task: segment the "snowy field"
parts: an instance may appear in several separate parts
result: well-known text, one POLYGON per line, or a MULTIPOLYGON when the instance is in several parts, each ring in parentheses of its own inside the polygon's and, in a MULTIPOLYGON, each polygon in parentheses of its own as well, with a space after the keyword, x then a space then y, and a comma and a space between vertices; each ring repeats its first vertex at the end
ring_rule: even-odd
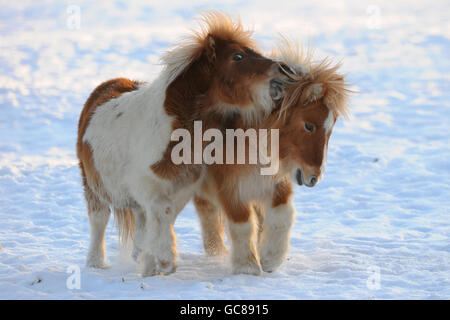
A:
POLYGON ((260 1, 171 1, 1 1, 0 9, 0 299, 374 299, 450 299, 450 5, 448 1, 260 1), (278 272, 257 277, 231 274, 228 258, 208 258, 203 253, 198 220, 190 203, 180 215, 175 226, 178 238, 179 268, 173 275, 141 278, 134 265, 119 246, 113 218, 107 232, 108 270, 95 270, 84 267, 89 238, 89 228, 75 152, 77 121, 83 104, 90 92, 102 81, 119 76, 150 81, 159 73, 158 59, 167 48, 197 23, 193 19, 200 10, 209 8, 222 9, 234 16, 240 15, 244 24, 253 28, 263 51, 270 51, 279 32, 315 46, 317 57, 331 55, 343 61, 343 68, 357 93, 351 99, 352 119, 338 123, 331 138, 325 179, 314 188, 295 187, 295 205, 298 212, 291 236, 291 248, 287 259, 278 272), (80 267, 80 289, 73 288, 69 272, 80 267))

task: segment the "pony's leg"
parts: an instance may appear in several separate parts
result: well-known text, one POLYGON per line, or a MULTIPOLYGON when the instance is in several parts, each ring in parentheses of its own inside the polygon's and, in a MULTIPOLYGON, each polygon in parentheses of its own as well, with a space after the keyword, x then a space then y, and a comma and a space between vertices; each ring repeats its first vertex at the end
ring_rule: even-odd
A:
POLYGON ((285 259, 289 246, 289 236, 290 230, 293 224, 295 213, 295 209, 290 199, 290 196, 292 192, 291 187, 286 185, 281 188, 276 186, 275 195, 271 203, 267 203, 263 229, 258 243, 260 258, 262 269, 266 272, 272 272, 278 268, 285 259))
POLYGON ((231 244, 231 256, 232 270, 233 274, 240 274, 261 275, 261 267, 259 263, 258 255, 255 244, 256 232, 257 232, 256 228, 255 215, 251 205, 237 205, 232 208, 224 206, 228 218, 228 233, 231 244))
POLYGON ((263 230, 264 224, 264 219, 265 213, 264 208, 264 204, 260 203, 254 203, 253 205, 253 209, 257 218, 257 220, 256 218, 258 228, 257 229, 257 241, 258 243, 261 238, 261 235, 263 230))
POLYGON ((224 243, 223 236, 224 231, 219 208, 217 207, 209 201, 197 195, 193 200, 194 205, 201 224, 203 243, 204 249, 207 255, 214 256, 219 255, 223 255, 229 253, 224 243))
POLYGON ((139 257, 142 252, 145 245, 144 240, 145 242, 146 226, 145 211, 139 208, 140 209, 133 209, 133 213, 135 218, 135 229, 134 233, 133 246, 132 257, 137 263, 139 257))
POLYGON ((106 227, 110 216, 110 211, 109 206, 98 198, 86 184, 84 193, 87 202, 87 206, 90 225, 90 241, 89 252, 88 252, 86 265, 89 267, 100 268, 107 268, 106 261, 105 236, 106 227))
POLYGON ((260 260, 262 268, 266 272, 273 272, 279 267, 286 257, 289 245, 289 235, 293 222, 295 214, 295 210, 291 202, 267 209, 264 227, 259 240, 259 248, 260 260))
POLYGON ((173 226, 177 213, 171 201, 167 199, 158 197, 153 199, 146 207, 146 225, 145 244, 143 261, 144 265, 142 273, 143 276, 152 276, 162 273, 167 275, 176 271, 176 238, 174 233, 173 226))

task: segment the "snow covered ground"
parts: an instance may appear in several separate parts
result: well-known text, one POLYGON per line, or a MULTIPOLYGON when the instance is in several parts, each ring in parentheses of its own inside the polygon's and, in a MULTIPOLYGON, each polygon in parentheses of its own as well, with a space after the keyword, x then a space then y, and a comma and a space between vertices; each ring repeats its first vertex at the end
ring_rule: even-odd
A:
POLYGON ((400 298, 450 299, 450 5, 449 1, 258 1, 171 1, 25 1, 0 1, 0 299, 7 299, 315 299, 382 299, 400 298), (315 46, 318 57, 328 54, 343 60, 343 68, 359 93, 351 98, 352 119, 338 123, 331 138, 325 179, 314 189, 295 187, 295 204, 298 212, 291 238, 291 248, 287 259, 278 272, 257 277, 241 275, 232 276, 227 258, 208 258, 203 253, 198 223, 191 203, 180 215, 175 226, 178 239, 179 267, 175 275, 140 278, 134 265, 119 247, 112 218, 107 233, 108 259, 112 267, 107 270, 95 270, 84 267, 88 243, 88 223, 75 153, 76 125, 82 105, 92 89, 104 80, 120 76, 150 81, 159 73, 158 59, 167 47, 196 24, 193 19, 198 11, 207 8, 217 8, 242 17, 244 24, 255 27, 255 36, 264 50, 270 50, 279 32, 315 46), (81 277, 80 290, 71 286, 71 272, 79 267, 81 277))

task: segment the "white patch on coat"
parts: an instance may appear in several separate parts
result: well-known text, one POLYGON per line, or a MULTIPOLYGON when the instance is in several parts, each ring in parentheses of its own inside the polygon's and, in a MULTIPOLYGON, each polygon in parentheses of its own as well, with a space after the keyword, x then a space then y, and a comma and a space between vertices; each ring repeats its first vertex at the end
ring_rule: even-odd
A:
MULTIPOLYGON (((252 96, 254 104, 254 107, 259 114, 265 119, 272 111, 275 105, 272 97, 270 94, 270 86, 271 88, 270 82, 271 78, 268 79, 258 84, 253 88, 252 96)), ((260 117, 258 121, 262 120, 260 117)))
MULTIPOLYGON (((168 72, 164 72, 150 85, 140 85, 138 89, 111 100, 96 108, 91 118, 82 141, 90 144, 92 150, 94 165, 102 181, 104 189, 110 197, 110 205, 116 208, 124 208, 137 205, 145 211, 145 234, 139 233, 139 246, 144 252, 144 274, 148 275, 153 271, 168 273, 173 272, 176 267, 175 260, 176 255, 175 242, 175 237, 172 230, 175 217, 192 197, 200 181, 179 191, 172 181, 162 179, 153 173, 150 166, 162 159, 164 153, 170 141, 173 117, 167 115, 164 108, 165 94, 168 83, 168 72), (170 210, 170 216, 165 213, 170 210)), ((99 241, 94 241, 96 248, 99 241)))
POLYGON ((333 111, 329 110, 329 113, 327 117, 324 122, 323 127, 324 127, 326 136, 329 134, 332 129, 334 125, 334 115, 333 111))
MULTIPOLYGON (((333 112, 330 109, 328 116, 324 122, 323 126, 325 131, 325 139, 327 139, 328 135, 331 131, 334 125, 335 121, 333 112)), ((327 158, 327 143, 324 144, 322 163, 320 169, 321 174, 320 172, 319 180, 321 180, 325 170, 327 158)))
POLYGON ((247 222, 235 223, 229 220, 227 224, 228 228, 228 234, 231 241, 231 254, 232 270, 233 274, 242 274, 261 275, 261 268, 257 251, 255 244, 256 232, 256 224, 254 214, 252 214, 247 222))
POLYGON ((280 205, 274 208, 270 205, 266 205, 266 215, 265 215, 263 227, 259 242, 259 252, 262 269, 267 272, 271 272, 278 268, 285 259, 289 246, 289 236, 291 228, 293 224, 296 211, 291 201, 286 204, 280 205))
POLYGON ((166 80, 164 73, 150 85, 141 85, 137 90, 126 93, 115 99, 110 100, 104 104, 96 108, 92 116, 83 138, 83 142, 89 143, 93 151, 93 158, 95 167, 102 179, 104 187, 111 197, 112 204, 116 207, 125 207, 131 195, 135 196, 143 192, 147 193, 153 191, 158 192, 167 183, 155 175, 150 169, 150 165, 160 160, 170 141, 170 136, 172 129, 172 118, 166 114, 163 106, 165 98, 166 80), (120 112, 121 116, 117 117, 120 112))

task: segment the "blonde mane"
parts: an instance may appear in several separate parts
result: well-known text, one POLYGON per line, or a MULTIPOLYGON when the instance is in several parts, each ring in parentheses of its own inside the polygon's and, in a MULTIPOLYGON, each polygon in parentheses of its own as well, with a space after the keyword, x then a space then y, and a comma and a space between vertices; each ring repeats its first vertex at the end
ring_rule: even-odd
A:
POLYGON ((223 40, 237 43, 243 46, 257 50, 256 42, 251 37, 253 31, 244 29, 239 17, 236 22, 228 15, 219 11, 212 10, 201 14, 199 20, 200 30, 192 30, 192 34, 187 35, 182 38, 179 44, 175 46, 164 55, 161 60, 166 67, 166 71, 169 74, 168 83, 170 83, 193 62, 200 57, 203 51, 209 44, 210 37, 223 40))
POLYGON ((288 86, 285 98, 283 100, 280 110, 280 116, 286 112, 289 107, 299 103, 306 105, 312 102, 322 99, 326 107, 333 111, 336 117, 341 116, 347 118, 349 114, 349 110, 347 104, 349 95, 352 91, 347 87, 349 86, 345 79, 344 75, 337 72, 342 63, 334 63, 329 56, 318 62, 313 62, 312 59, 313 52, 310 48, 306 49, 283 38, 282 41, 275 54, 280 60, 294 70, 296 74, 291 76, 295 83, 288 86))

